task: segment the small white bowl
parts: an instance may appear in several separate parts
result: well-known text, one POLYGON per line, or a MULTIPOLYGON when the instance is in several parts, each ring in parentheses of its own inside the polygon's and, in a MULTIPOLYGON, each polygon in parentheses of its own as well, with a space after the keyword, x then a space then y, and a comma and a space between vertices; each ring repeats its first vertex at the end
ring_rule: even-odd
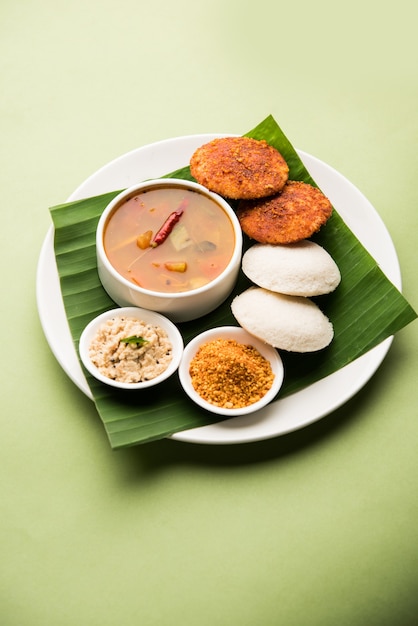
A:
MULTIPOLYGON (((183 322, 198 318, 214 310, 228 297, 234 286, 241 266, 242 250, 242 231, 237 217, 231 206, 219 195, 209 191, 206 187, 191 181, 176 179, 153 179, 133 186, 118 194, 106 207, 99 221, 96 233, 96 249, 98 272, 103 287, 113 300, 120 306, 136 306, 160 312, 175 322, 183 322), (179 188, 193 191, 202 194, 216 203, 222 208, 229 218, 232 225, 235 237, 235 244, 232 256, 227 266, 222 273, 204 286, 188 291, 168 293, 146 289, 139 286, 122 276, 111 264, 106 254, 103 240, 105 228, 110 217, 117 207, 131 197, 156 187, 162 186, 179 188)), ((196 215, 197 221, 200 216, 196 215)))
POLYGON ((178 370, 180 381, 186 394, 198 405, 203 408, 214 413, 231 417, 253 413, 265 406, 275 397, 282 385, 284 376, 284 370, 282 361, 280 356, 276 349, 263 342, 240 327, 230 326, 225 326, 211 329, 202 333, 190 341, 184 349, 183 356, 178 370), (212 404, 203 399, 195 390, 191 382, 189 370, 191 361, 199 349, 201 345, 219 338, 228 339, 232 339, 242 344, 251 345, 259 351, 261 355, 269 361, 275 376, 272 386, 264 396, 257 402, 242 408, 230 409, 219 407, 212 404))
POLYGON ((156 385, 167 379, 177 370, 182 357, 184 345, 182 335, 174 324, 165 317, 152 311, 135 307, 125 307, 110 310, 96 317, 86 326, 81 335, 79 343, 79 353, 82 361, 87 370, 98 380, 106 384, 120 389, 137 390, 142 389, 156 385), (117 316, 134 317, 145 322, 159 327, 165 330, 172 345, 172 358, 167 368, 160 374, 154 378, 146 381, 135 383, 120 382, 109 378, 101 373, 91 360, 89 354, 89 347, 100 325, 107 320, 117 316))

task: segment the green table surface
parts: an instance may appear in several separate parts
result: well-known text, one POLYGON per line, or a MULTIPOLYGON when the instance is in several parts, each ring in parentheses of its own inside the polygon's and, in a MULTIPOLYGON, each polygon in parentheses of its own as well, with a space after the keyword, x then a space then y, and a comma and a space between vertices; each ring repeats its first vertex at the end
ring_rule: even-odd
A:
POLYGON ((405 297, 418 308, 417 235, 418 52, 413 0, 387 5, 371 0, 341 4, 327 1, 293 3, 204 0, 197 2, 92 1, 2 0, 0 8, 0 151, 2 302, 0 309, 2 357, 0 464, 0 623, 5 626, 405 626, 418 624, 418 501, 417 322, 398 332, 386 359, 368 384, 344 406, 304 430, 262 442, 231 446, 205 446, 168 439, 112 453, 92 402, 68 378, 52 354, 39 321, 36 299, 36 269, 41 246, 51 222, 48 207, 64 202, 78 185, 105 163, 135 148, 170 137, 207 132, 245 133, 271 113, 296 147, 318 157, 342 173, 366 195, 384 220, 398 251, 405 297))

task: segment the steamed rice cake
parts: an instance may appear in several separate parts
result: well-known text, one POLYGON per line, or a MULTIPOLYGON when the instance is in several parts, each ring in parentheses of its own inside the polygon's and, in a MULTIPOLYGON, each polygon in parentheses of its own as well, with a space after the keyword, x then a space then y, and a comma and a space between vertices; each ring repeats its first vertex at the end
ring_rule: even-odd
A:
POLYGON ((335 290, 340 283, 341 277, 338 267, 330 255, 323 247, 310 240, 304 240, 298 243, 281 245, 255 244, 245 252, 242 261, 242 268, 247 277, 258 286, 283 294, 310 297, 329 293, 335 290))
POLYGON ((331 343, 334 333, 332 324, 313 301, 305 297, 280 294, 258 287, 251 287, 234 298, 231 304, 232 313, 238 322, 245 330, 266 343, 283 350, 302 353, 321 350, 331 343))

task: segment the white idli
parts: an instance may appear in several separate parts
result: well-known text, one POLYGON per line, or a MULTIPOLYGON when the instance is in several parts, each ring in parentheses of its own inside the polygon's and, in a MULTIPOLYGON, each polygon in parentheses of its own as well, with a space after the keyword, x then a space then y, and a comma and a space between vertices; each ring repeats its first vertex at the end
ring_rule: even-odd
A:
POLYGON ((231 304, 232 313, 240 325, 249 332, 266 343, 283 350, 302 353, 315 351, 325 348, 332 341, 334 333, 332 324, 315 303, 308 298, 297 296, 290 296, 273 292, 259 287, 251 287, 234 298, 231 304))
POLYGON ((324 248, 310 240, 304 240, 294 244, 278 245, 256 244, 247 250, 243 256, 242 263, 243 272, 252 282, 261 287, 283 294, 310 297, 330 293, 337 287, 341 279, 340 271, 334 260, 324 248))

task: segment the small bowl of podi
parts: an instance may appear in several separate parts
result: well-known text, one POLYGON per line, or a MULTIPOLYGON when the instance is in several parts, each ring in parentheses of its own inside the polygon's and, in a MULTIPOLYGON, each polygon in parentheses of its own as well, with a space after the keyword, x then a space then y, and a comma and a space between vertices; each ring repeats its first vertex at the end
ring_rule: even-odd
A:
POLYGON ((98 272, 103 288, 119 306, 137 306, 162 313, 174 322, 188 321, 203 316, 218 307, 230 294, 235 284, 240 267, 242 254, 242 231, 234 211, 224 199, 201 185, 190 181, 166 178, 147 181, 131 187, 117 195, 106 207, 99 220, 96 236, 96 247, 98 272))
POLYGON ((82 363, 90 374, 103 383, 120 389, 139 390, 161 383, 177 371, 182 356, 184 345, 182 335, 174 324, 164 316, 152 311, 135 307, 124 307, 110 310, 96 317, 86 326, 81 335, 79 343, 79 352, 82 363))
POLYGON ((214 413, 231 417, 252 413, 265 406, 275 398, 283 382, 284 370, 280 355, 274 348, 258 339, 240 327, 226 326, 211 329, 202 333, 190 341, 185 347, 178 371, 180 381, 186 394, 199 406, 214 413))

